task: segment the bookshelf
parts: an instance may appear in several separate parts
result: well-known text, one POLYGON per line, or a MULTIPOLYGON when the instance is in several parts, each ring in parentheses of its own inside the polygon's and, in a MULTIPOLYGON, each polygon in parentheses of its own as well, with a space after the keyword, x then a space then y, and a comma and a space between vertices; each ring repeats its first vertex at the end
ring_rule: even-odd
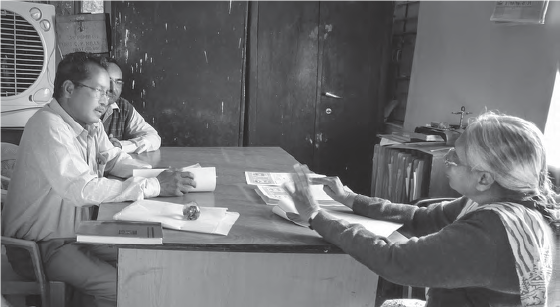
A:
POLYGON ((460 195, 449 187, 448 180, 445 174, 444 156, 451 147, 439 142, 423 142, 419 143, 411 143, 384 145, 376 144, 374 149, 371 190, 371 195, 387 199, 393 202, 408 203, 415 199, 430 197, 459 197, 460 195))

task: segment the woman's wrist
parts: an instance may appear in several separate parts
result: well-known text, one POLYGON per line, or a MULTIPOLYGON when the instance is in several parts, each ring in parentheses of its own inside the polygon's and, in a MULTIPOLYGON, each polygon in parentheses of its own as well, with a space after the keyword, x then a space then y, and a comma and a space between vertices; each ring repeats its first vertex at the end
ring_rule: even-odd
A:
POLYGON ((315 218, 318 213, 319 213, 320 209, 319 210, 312 212, 308 220, 310 230, 311 229, 313 229, 311 225, 312 224, 312 220, 315 218))
POLYGON ((351 209, 353 209, 353 204, 357 195, 356 193, 352 192, 348 192, 344 200, 343 204, 351 209))

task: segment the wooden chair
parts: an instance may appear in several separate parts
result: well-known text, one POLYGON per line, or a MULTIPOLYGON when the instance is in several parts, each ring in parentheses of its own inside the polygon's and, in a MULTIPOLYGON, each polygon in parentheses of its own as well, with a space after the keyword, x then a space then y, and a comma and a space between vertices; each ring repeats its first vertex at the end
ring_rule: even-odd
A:
MULTIPOLYGON (((65 283, 57 281, 48 281, 44 273, 42 261, 38 246, 36 242, 7 237, 1 236, 2 249, 1 260, 1 293, 3 298, 6 297, 8 301, 15 296, 21 297, 33 295, 40 296, 40 307, 62 307, 66 306, 66 295, 67 289, 65 283), (25 250, 29 253, 29 257, 34 275, 33 279, 23 277, 16 273, 9 262, 5 251, 10 248, 19 248, 25 250)), ((17 155, 18 146, 10 143, 1 142, 1 163, 2 195, 1 202, 3 208, 12 171, 17 155)))
POLYGON ((65 283, 58 281, 48 281, 44 272, 41 257, 38 246, 35 242, 1 236, 1 240, 2 246, 9 248, 19 248, 24 249, 29 252, 35 277, 35 280, 30 280, 19 275, 14 271, 7 258, 6 254, 2 253, 1 282, 1 294, 9 300, 10 296, 25 296, 36 295, 40 296, 41 307, 62 307, 66 306, 66 297, 67 289, 65 283))

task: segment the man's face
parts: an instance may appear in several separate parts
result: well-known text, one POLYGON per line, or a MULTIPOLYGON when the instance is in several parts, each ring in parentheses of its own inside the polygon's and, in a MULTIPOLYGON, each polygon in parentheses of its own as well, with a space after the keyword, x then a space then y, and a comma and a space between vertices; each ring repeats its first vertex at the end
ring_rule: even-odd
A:
POLYGON ((110 103, 112 103, 116 101, 120 96, 122 92, 123 81, 122 78, 122 72, 120 69, 116 64, 112 63, 108 63, 107 71, 108 71, 111 83, 111 92, 110 103))
POLYGON ((89 64, 90 76, 89 78, 80 82, 73 82, 74 88, 69 98, 65 109, 70 116, 78 123, 85 127, 86 124, 92 124, 98 122, 100 118, 105 112, 108 106, 108 98, 105 94, 110 88, 110 80, 107 71, 102 67, 91 64, 89 64))

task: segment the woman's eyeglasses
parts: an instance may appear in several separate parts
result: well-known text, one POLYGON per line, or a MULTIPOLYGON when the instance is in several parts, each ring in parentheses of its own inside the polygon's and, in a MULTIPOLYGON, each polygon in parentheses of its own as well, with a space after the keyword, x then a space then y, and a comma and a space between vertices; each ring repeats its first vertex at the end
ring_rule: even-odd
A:
POLYGON ((78 86, 89 88, 89 89, 94 90, 94 96, 96 99, 100 99, 103 97, 108 99, 112 94, 110 90, 105 90, 89 86, 79 82, 73 81, 72 82, 78 86))
POLYGON ((460 161, 456 151, 455 148, 451 148, 444 157, 444 163, 446 167, 456 166, 454 167, 461 166, 467 166, 463 164, 460 161))

